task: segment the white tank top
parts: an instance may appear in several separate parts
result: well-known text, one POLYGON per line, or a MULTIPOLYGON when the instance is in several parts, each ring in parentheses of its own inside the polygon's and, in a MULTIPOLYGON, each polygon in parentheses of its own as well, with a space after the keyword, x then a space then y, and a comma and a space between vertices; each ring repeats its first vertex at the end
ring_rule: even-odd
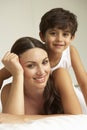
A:
POLYGON ((71 66, 71 62, 70 51, 70 46, 69 46, 63 51, 62 56, 59 63, 54 67, 51 68, 51 70, 52 72, 58 68, 65 68, 69 70, 71 66))

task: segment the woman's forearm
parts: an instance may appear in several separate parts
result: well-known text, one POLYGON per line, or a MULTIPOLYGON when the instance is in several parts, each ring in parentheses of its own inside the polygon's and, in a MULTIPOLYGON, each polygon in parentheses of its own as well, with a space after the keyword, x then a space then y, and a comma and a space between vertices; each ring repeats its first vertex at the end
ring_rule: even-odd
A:
MULTIPOLYGON (((62 116, 60 114, 52 115, 19 115, 7 114, 1 113, 0 116, 0 123, 25 123, 30 121, 37 120, 43 118, 53 117, 58 116, 62 116)), ((63 115, 65 115, 64 113, 63 115)))
POLYGON ((4 107, 3 108, 3 112, 5 113, 16 114, 20 114, 18 115, 23 114, 24 114, 24 94, 23 79, 23 74, 19 74, 21 75, 18 75, 14 77, 13 78, 13 79, 10 89, 6 103, 4 107))

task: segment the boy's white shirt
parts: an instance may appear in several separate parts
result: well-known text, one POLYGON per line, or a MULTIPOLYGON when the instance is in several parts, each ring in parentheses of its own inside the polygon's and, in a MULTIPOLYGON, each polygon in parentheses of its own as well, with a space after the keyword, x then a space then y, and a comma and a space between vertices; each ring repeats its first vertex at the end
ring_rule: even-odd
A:
POLYGON ((72 66, 71 63, 70 50, 70 46, 69 46, 63 51, 62 56, 59 63, 54 67, 51 68, 51 71, 53 71, 59 68, 65 68, 69 70, 72 66))

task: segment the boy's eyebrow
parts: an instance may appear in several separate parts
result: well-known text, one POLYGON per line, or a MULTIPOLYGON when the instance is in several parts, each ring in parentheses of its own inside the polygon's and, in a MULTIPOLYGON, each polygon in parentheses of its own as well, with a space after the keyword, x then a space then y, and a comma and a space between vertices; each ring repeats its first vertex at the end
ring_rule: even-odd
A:
POLYGON ((68 30, 64 30, 64 32, 70 33, 70 31, 68 30))
POLYGON ((62 31, 69 32, 70 32, 70 29, 69 28, 67 28, 62 31))
MULTIPOLYGON (((49 29, 49 33, 53 31, 54 31, 54 32, 58 30, 54 28, 55 29, 49 29)), ((70 33, 70 30, 66 29, 68 30, 63 30, 64 33, 70 33)), ((63 29, 58 29, 61 30, 63 29)))
POLYGON ((58 29, 52 28, 50 28, 49 31, 56 31, 58 29))

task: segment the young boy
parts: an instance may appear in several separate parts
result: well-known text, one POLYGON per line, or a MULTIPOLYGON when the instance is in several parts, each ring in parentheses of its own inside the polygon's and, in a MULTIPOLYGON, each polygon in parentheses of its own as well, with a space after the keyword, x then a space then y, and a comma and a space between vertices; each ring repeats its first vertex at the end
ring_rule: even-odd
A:
MULTIPOLYGON (((61 67, 65 68, 69 70, 71 66, 73 68, 76 78, 84 96, 84 98, 82 102, 83 103, 85 98, 86 105, 87 103, 87 74, 84 68, 79 55, 77 51, 74 46, 71 45, 71 43, 75 37, 75 34, 77 30, 78 25, 77 20, 77 19, 76 15, 72 13, 68 10, 66 10, 62 8, 55 8, 47 12, 42 16, 41 21, 39 27, 40 28, 40 32, 39 34, 42 41, 44 42, 48 49, 48 53, 50 61, 50 62, 52 69, 53 72, 57 73, 57 69, 61 67)), ((79 96, 80 96, 81 95, 76 94, 79 96)), ((80 97, 79 98, 79 100, 81 100, 80 97)))

